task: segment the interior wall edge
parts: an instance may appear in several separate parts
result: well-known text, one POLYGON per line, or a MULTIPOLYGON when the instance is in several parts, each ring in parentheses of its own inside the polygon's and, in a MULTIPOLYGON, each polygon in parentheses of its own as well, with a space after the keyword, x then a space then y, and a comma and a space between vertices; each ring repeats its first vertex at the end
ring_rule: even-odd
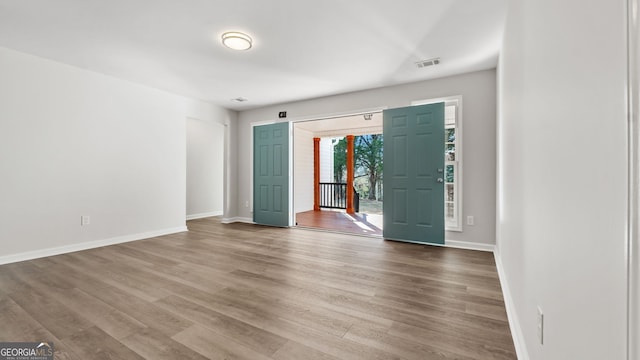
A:
POLYGON ((640 225, 640 129, 640 79, 639 75, 640 53, 640 27, 638 21, 638 0, 628 0, 627 7, 627 44, 628 48, 627 71, 627 98, 628 174, 627 244, 627 312, 627 360, 633 360, 640 359, 640 225))
POLYGON ((494 253, 494 257, 505 304, 509 326, 512 336, 518 360, 531 360, 527 350, 525 338, 517 313, 514 300, 511 294, 511 292, 503 265, 498 247, 494 253))

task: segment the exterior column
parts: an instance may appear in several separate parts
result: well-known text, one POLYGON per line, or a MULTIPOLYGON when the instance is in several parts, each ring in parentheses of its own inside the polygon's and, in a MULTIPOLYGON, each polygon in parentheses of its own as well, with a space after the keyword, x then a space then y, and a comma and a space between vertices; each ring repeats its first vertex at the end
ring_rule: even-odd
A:
POLYGON ((320 142, 321 138, 313 138, 314 144, 314 211, 320 211, 320 142))
POLYGON ((346 160, 347 176, 346 183, 347 181, 346 198, 346 212, 349 214, 355 214, 354 205, 354 194, 353 190, 354 182, 354 135, 346 135, 347 143, 347 156, 346 160))

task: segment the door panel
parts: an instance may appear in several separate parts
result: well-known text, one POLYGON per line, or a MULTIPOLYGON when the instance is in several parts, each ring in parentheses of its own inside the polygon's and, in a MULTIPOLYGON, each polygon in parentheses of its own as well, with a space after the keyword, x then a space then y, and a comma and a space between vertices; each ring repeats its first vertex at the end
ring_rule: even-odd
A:
MULTIPOLYGON (((432 226, 433 216, 433 206, 418 206, 416 210, 416 222, 417 226, 432 226)), ((433 200, 432 191, 428 190, 419 189, 416 191, 417 199, 417 204, 430 204, 433 200)))
POLYGON ((384 158, 384 188, 383 217, 384 225, 383 236, 388 239, 439 244, 444 244, 444 184, 442 180, 444 176, 444 103, 385 110, 383 114, 384 158))
POLYGON ((281 123, 254 127, 254 208, 253 221, 258 224, 287 227, 289 225, 289 200, 288 157, 289 145, 288 131, 289 123, 281 123))

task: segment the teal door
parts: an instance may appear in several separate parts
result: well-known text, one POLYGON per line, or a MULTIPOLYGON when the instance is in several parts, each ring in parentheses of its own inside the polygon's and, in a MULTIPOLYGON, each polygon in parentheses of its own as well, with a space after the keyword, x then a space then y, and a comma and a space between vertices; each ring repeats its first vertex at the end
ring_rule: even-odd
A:
POLYGON ((445 139, 444 128, 444 103, 433 104, 386 110, 383 113, 383 134, 384 138, 383 153, 384 188, 383 217, 383 235, 385 239, 436 244, 444 244, 444 143, 445 139))
POLYGON ((253 221, 258 224, 284 227, 289 226, 289 165, 288 161, 289 143, 289 126, 288 122, 254 127, 254 154, 253 159, 254 163, 253 214, 253 221))

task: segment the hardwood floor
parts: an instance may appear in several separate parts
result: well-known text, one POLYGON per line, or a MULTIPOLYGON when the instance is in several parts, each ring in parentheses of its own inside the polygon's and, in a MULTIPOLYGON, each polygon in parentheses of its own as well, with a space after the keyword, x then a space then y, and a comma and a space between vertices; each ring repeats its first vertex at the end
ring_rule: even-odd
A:
POLYGON ((381 215, 358 213, 350 215, 343 211, 326 210, 316 211, 311 211, 301 212, 296 214, 296 224, 301 227, 321 229, 359 235, 367 235, 382 236, 383 221, 381 215))
POLYGON ((417 245, 298 229, 279 229, 243 224, 221 225, 216 218, 188 221, 189 232, 68 254, 0 266, 0 341, 53 341, 57 359, 453 359, 516 359, 493 257, 491 253, 417 245))

